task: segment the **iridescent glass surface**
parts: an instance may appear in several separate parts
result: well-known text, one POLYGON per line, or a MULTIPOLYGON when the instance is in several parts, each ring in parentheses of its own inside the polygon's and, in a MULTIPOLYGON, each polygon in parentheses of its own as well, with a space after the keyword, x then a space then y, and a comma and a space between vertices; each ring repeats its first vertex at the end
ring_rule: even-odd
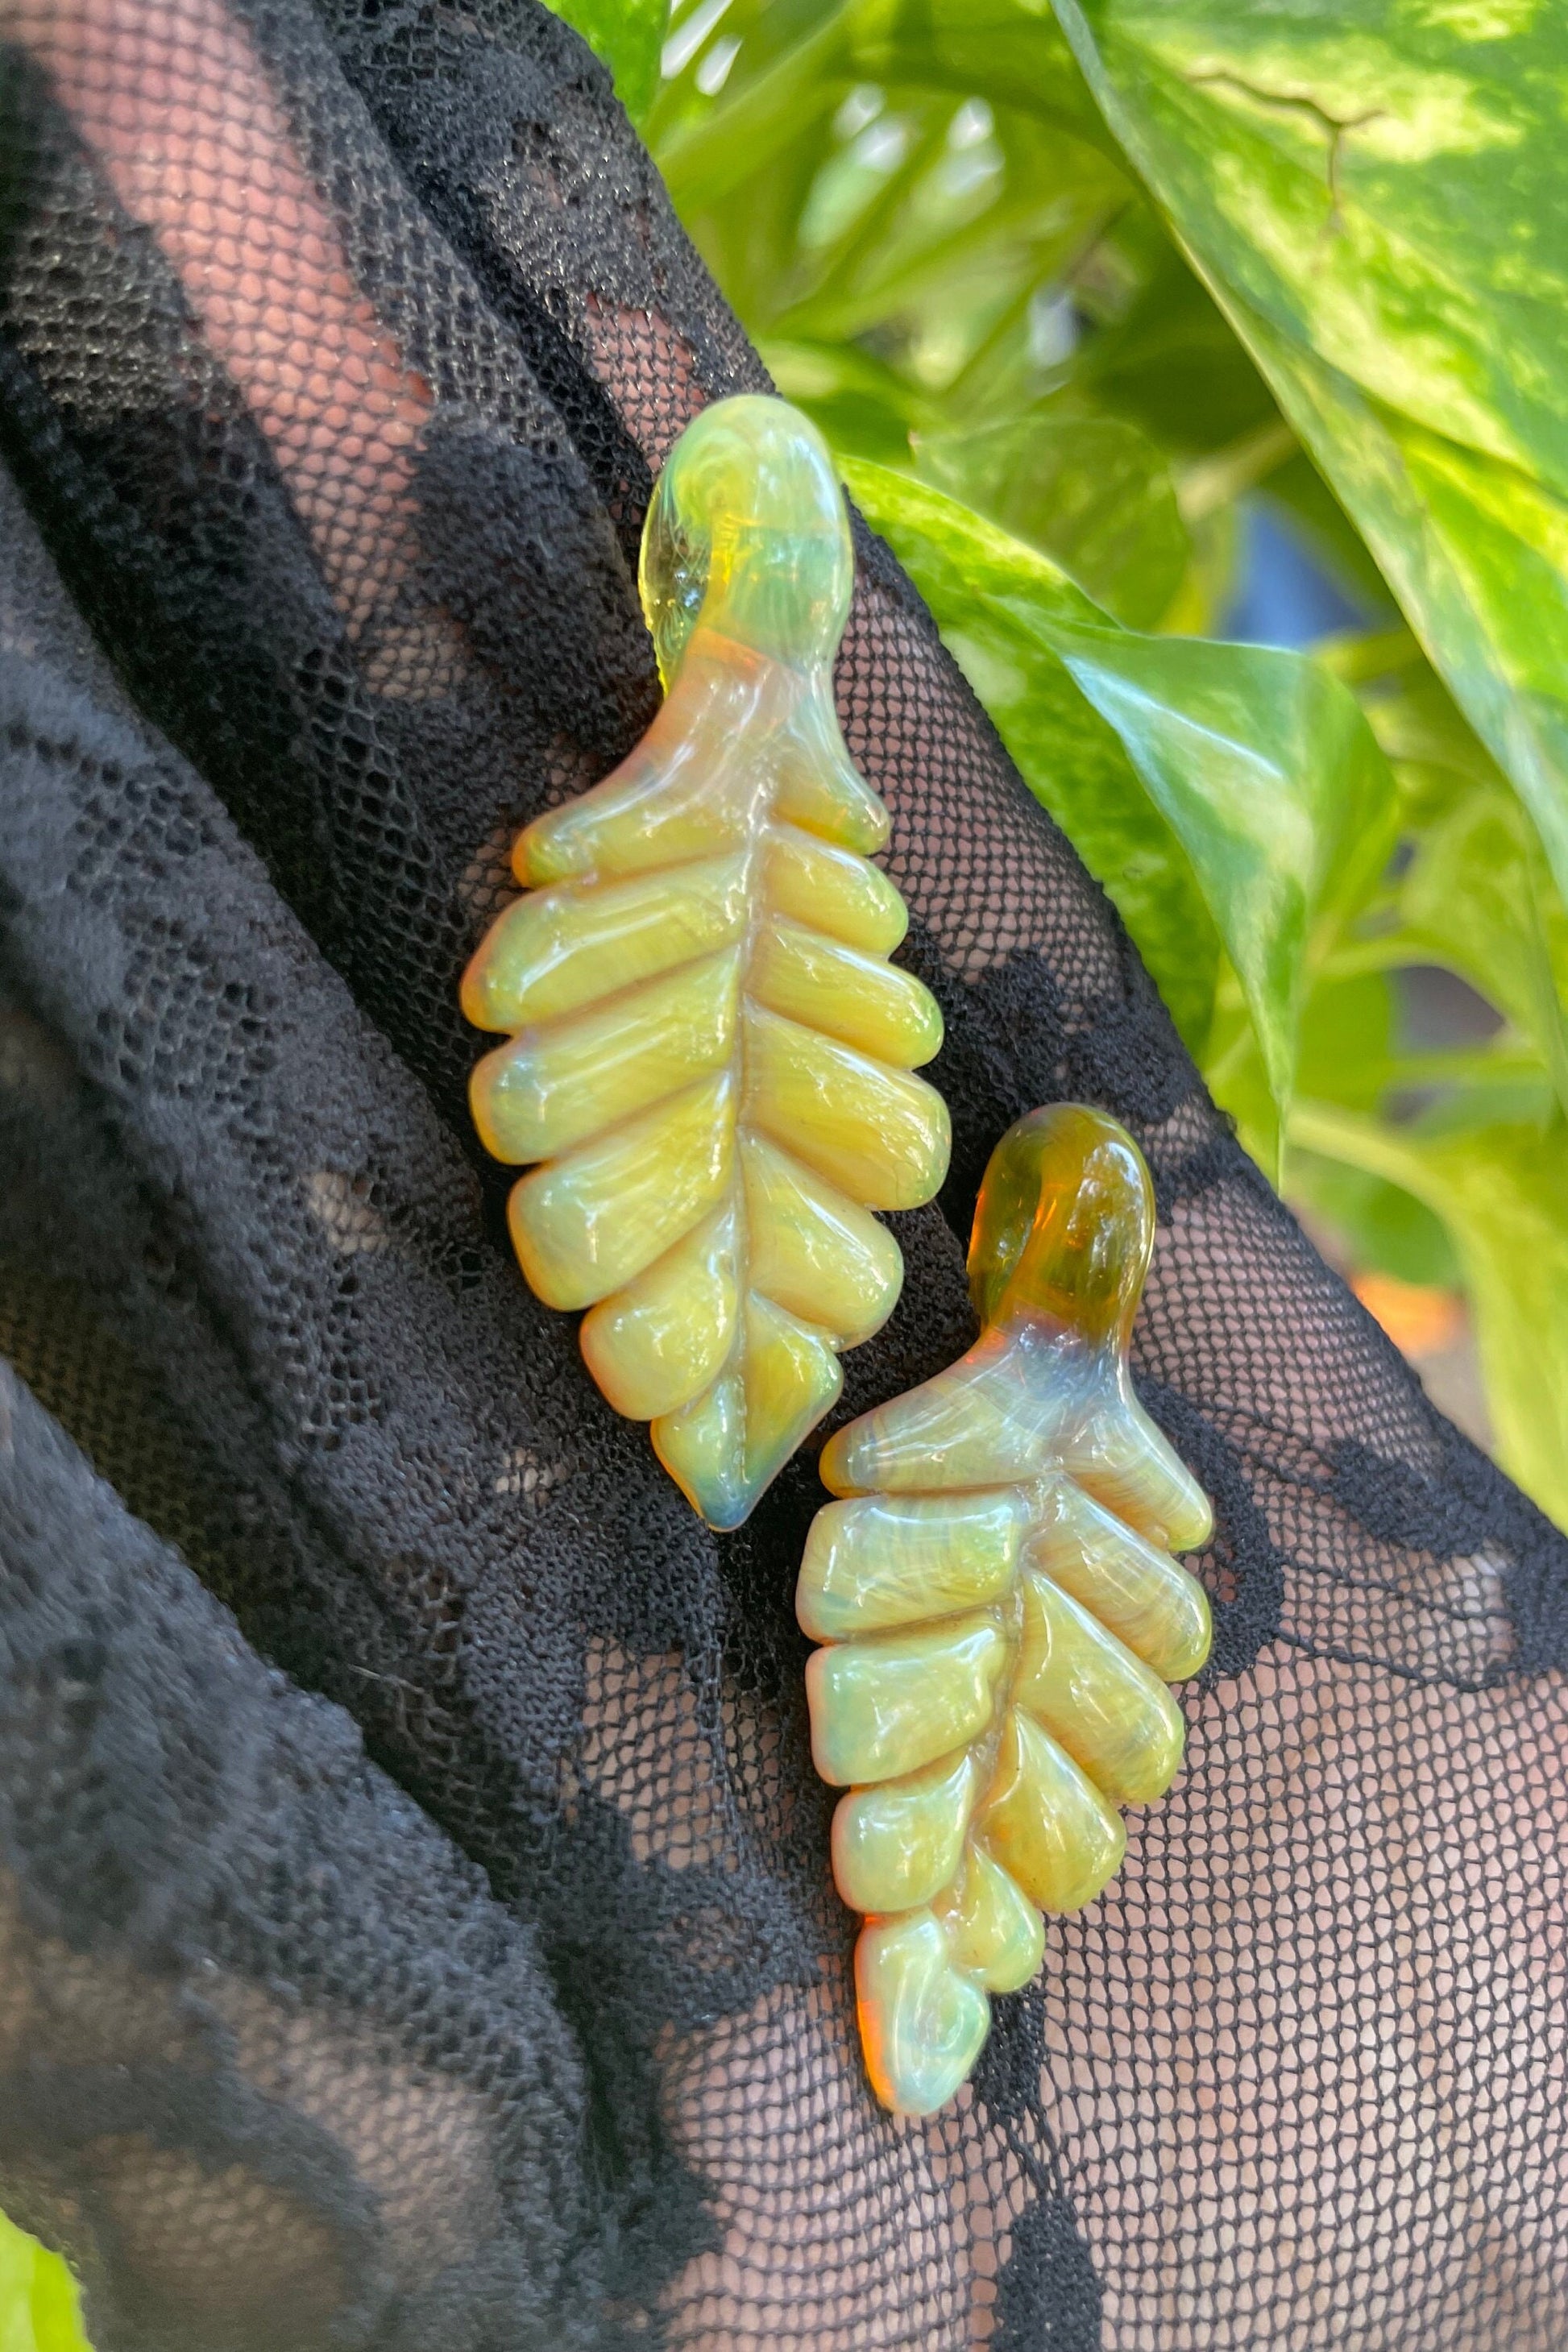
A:
POLYGON ((462 1005, 477 1026, 510 1034, 475 1070, 470 1098, 482 1141, 501 1160, 538 1164, 511 1194, 510 1228, 526 1279, 551 1307, 587 1309, 581 1341, 593 1375, 617 1411, 650 1421, 658 1456, 711 1524, 733 1527, 840 1391, 839 1350, 869 1337, 893 1308, 903 1277, 898 1244, 870 1213, 928 1201, 946 1173, 950 1125, 941 1097, 911 1072, 939 1049, 942 1016, 926 988, 888 961, 908 922, 900 894, 868 858, 888 838, 888 813, 848 761, 831 698, 831 667, 848 610, 854 567, 843 495, 816 428, 781 401, 748 396, 716 403, 687 427, 660 475, 644 532, 640 588, 668 697, 643 742, 601 786, 527 827, 513 860, 527 894, 497 919, 465 976, 462 1005))
POLYGON ((989 1993, 1018 1988, 1041 1966, 1045 1914, 1072 1912, 1096 1898, 1121 1863, 1126 1836, 1119 1807, 1158 1799, 1180 1766, 1184 1719, 1166 1685, 1194 1674, 1208 1655, 1211 1618, 1203 1588, 1172 1554, 1202 1548, 1213 1528, 1208 1501, 1132 1394, 1127 1362, 1130 1331, 1152 1249, 1152 1190, 1137 1146, 1112 1119, 1083 1106, 1061 1105, 1018 1121, 993 1154, 977 1207, 968 1265, 982 1336, 951 1370, 846 1426, 823 1450, 822 1476, 838 1496, 813 1522, 797 1589, 797 1615, 818 1648, 806 1670, 816 1763, 826 1780, 847 1789, 834 1815, 832 1865, 843 1900, 867 1916, 856 1959, 860 2028, 873 2088, 890 2109, 923 2115, 943 2105, 968 2075, 989 2029, 989 1993))

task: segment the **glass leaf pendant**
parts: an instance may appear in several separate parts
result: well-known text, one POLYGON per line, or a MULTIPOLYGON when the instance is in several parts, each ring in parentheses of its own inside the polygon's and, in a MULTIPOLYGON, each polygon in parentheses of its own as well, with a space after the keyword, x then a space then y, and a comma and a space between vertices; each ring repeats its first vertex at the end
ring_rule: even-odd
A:
POLYGON ((851 765, 835 714, 830 670, 849 609, 854 562, 843 495, 816 427, 780 400, 746 395, 712 404, 688 426, 661 471, 644 530, 639 587, 668 697, 643 741, 604 783, 524 830, 512 860, 526 894, 496 920, 464 976, 462 1007, 474 1024, 510 1034, 475 1068, 470 1100, 482 1142, 500 1160, 535 1165, 510 1194, 510 1228, 528 1283, 552 1307, 586 1310, 581 1345, 595 1381, 616 1411, 649 1422, 658 1457, 710 1525, 734 1528, 840 1391, 839 1350, 870 1337, 893 1308, 903 1279, 898 1244, 872 1213, 926 1202, 945 1176, 951 1132, 942 1099, 912 1072, 939 1050, 942 1016, 926 988, 887 961, 908 925, 900 896, 868 858, 889 836, 888 811, 851 765))
POLYGON ((795 1599, 802 1629, 821 1644, 806 1668, 814 1755, 823 1779, 847 1790, 834 1813, 831 1860, 843 1901, 867 1916, 855 1955, 858 2016, 872 2088, 892 2111, 928 2115, 967 2079, 989 2029, 989 1993, 1020 1988, 1041 1966, 1045 1921, 1093 1901, 1120 1865, 1126 1838, 1119 1809, 1163 1795, 1181 1762, 1184 1723, 1166 1684, 1192 1675, 1208 1656, 1211 1616, 1202 1586, 1171 1554, 1202 1548, 1213 1531, 1209 1502, 1133 1396, 1126 1363, 1131 1328, 1152 1249, 1153 1195, 1142 1158, 1127 1132, 1098 1110, 1065 1104, 1033 1113, 1008 1130, 991 1159, 977 1206, 968 1266, 982 1336, 957 1365, 843 1428, 823 1451, 822 1476, 838 1499, 819 1511, 809 1535, 795 1599))

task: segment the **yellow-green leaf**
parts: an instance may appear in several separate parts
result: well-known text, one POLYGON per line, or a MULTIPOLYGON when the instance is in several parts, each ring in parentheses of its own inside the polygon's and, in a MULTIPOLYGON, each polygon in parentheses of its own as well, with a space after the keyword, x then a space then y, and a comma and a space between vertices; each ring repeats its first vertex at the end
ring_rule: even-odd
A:
POLYGON ((1561 887, 1568 888, 1568 146, 1563 132, 1568 16, 1537 0, 1300 0, 1287 12, 1237 0, 1056 0, 1057 12, 1111 126, 1173 223, 1291 421, 1361 529, 1437 668, 1531 810, 1561 887))
POLYGON ((1531 1041, 1552 1076, 1562 1107, 1568 1113, 1568 1028, 1563 1007, 1568 993, 1568 923, 1518 805, 1500 789, 1472 788, 1420 841, 1402 884, 1399 903, 1405 934, 1417 955, 1423 947, 1469 980, 1531 1041))
POLYGON ((1304 1147, 1400 1186, 1440 1216, 1457 1249, 1469 1296, 1500 1461, 1558 1524, 1568 1527, 1568 1129, 1560 1118, 1545 1128, 1503 1125, 1434 1135, 1395 1129, 1326 1105, 1302 1103, 1292 1117, 1291 1138, 1304 1147))
POLYGON ((658 86, 660 54, 670 16, 670 0, 549 0, 549 5, 581 35, 612 73, 618 97, 635 122, 642 122, 658 86))
POLYGON ((1114 618, 1130 627, 1152 628, 1167 614, 1193 554, 1164 457, 1145 435, 1123 420, 1055 414, 1043 404, 998 424, 917 436, 916 468, 924 478, 1045 552, 1114 618))
POLYGON ((92 2352, 82 2326, 77 2284, 64 2261, 0 2213, 0 2352, 92 2352))
POLYGON ((875 465, 849 462, 843 468, 852 494, 901 558, 1020 767, 1113 898, 1188 1037, 1200 1003, 1212 1003, 1216 933, 1240 981, 1276 1103, 1289 1101, 1312 928, 1355 877, 1369 881, 1392 821, 1393 780, 1353 697, 1315 662, 1271 649, 1142 635, 1118 627, 1043 554, 932 488, 875 465))

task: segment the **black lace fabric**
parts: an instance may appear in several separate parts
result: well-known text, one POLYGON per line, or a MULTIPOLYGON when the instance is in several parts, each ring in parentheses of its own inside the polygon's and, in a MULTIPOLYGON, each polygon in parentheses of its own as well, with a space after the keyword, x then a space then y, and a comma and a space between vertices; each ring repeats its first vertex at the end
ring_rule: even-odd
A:
POLYGON ((505 851, 522 821, 600 776, 645 726, 658 693, 633 583, 651 473, 704 399, 765 384, 587 50, 531 0, 0 0, 0 1345, 13 1367, 0 1412, 0 2205, 77 2264, 98 2352, 507 2352, 574 2346, 700 2352, 1556 2351, 1568 2338, 1563 1699, 1568 1544, 1446 1423, 1237 1149, 1103 898, 1022 786, 888 552, 868 535, 837 686, 850 748, 895 814, 890 868, 914 910, 907 957, 942 1001, 955 1161, 940 1206, 896 1220, 910 1278, 889 1328, 848 1360, 846 1414, 930 1374, 968 1340, 961 1254, 979 1172, 1002 1128, 1037 1102, 1086 1096, 1129 1121, 1156 1172, 1161 1233, 1135 1346, 1142 1394, 1216 1500, 1215 1661, 1186 1695, 1190 1759, 1171 1799, 1131 1820, 1127 1866, 1087 1916, 1051 1926, 1043 1981, 1005 2001, 972 2086, 929 2123, 889 2120, 864 2089, 823 1791, 810 1772, 792 1583, 818 1484, 803 1458, 735 1536, 706 1532, 583 1370, 572 1326, 529 1297, 504 1240, 506 1184, 468 1133, 458 972, 507 890, 505 851))

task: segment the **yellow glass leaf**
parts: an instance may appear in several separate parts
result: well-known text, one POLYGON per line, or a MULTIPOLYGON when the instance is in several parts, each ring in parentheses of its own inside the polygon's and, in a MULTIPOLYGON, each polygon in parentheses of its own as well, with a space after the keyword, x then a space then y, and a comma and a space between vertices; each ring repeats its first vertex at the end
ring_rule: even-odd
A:
POLYGON ((1043 1913, 1068 1915, 1098 1896, 1121 1860, 1126 1837, 1121 1818, 1063 1749, 1020 1708, 1007 1714, 997 1757, 995 1780, 979 1828, 985 1848, 1043 1913))
POLYGON ((508 1219, 520 1262, 531 1286, 548 1305, 569 1309, 596 1303, 631 1282, 725 1198, 734 1177, 734 1086, 727 1073, 691 1087, 534 1171, 512 1191, 508 1219))
POLYGON ((808 1161, 830 1184, 878 1209, 913 1208, 931 1197, 933 1170, 945 1171, 949 1144, 948 1115, 938 1095, 921 1080, 839 1044, 836 1038, 752 1005, 744 1020, 745 1115, 748 1124, 808 1161))
POLYGON ((514 902, 493 924, 464 975, 461 1009, 479 1029, 504 1030, 547 1023, 739 940, 746 925, 746 860, 734 855, 686 866, 676 879, 658 872, 613 885, 571 882, 534 891, 514 902))
POLYGON ((829 940, 793 921, 775 921, 759 946, 748 981, 752 999, 789 1019, 821 1030, 861 1052, 900 1067, 911 1068, 930 1060, 941 1045, 941 1024, 930 993, 908 974, 879 959, 829 940))
POLYGON ((877 1781, 907 1773, 979 1735, 993 1717, 996 1684, 1006 1658, 1005 1631, 987 1614, 979 1612, 931 1626, 824 1647, 816 1653, 806 1667, 816 1765, 823 1779, 837 1786, 877 1781))
POLYGON ((822 1452, 822 1476, 839 1498, 819 1511, 809 1534, 795 1598, 800 1625, 820 1646, 806 1666, 814 1753, 822 1778, 849 1790, 835 1812, 832 1864, 841 1896, 868 1917, 857 1951, 858 2008, 868 2074, 877 2096, 896 2113, 930 2114, 958 2090, 984 2043, 990 1995, 1026 1984, 1044 1956, 1044 1914, 1073 1912, 1096 1899, 1121 1863, 1126 1834, 1117 1806, 1162 1795, 1181 1763, 1184 1723, 1166 1682, 1195 1673, 1207 1656, 1212 1628, 1205 1591, 1171 1551, 1202 1548, 1213 1530, 1208 1500, 1132 1394, 1127 1348, 1153 1243, 1152 1186, 1132 1138, 1100 1111, 1063 1104, 1019 1120, 994 1152, 977 1205, 968 1265, 982 1334, 957 1365, 841 1429, 822 1452))
POLYGON ((738 1342, 725 1369, 691 1402, 654 1420, 651 1433, 658 1456, 689 1497, 702 1497, 703 1515, 714 1525, 731 1528, 743 1521, 755 1499, 836 1400, 843 1381, 837 1358, 825 1335, 795 1318, 752 1288, 746 1298, 738 1342))
POLYGON ((767 901, 779 914, 868 954, 886 956, 902 941, 908 928, 908 911, 893 883, 860 856, 814 837, 782 822, 773 828, 766 846, 763 887, 767 901))
POLYGON ((927 989, 887 961, 908 926, 900 894, 867 857, 888 839, 888 813, 849 761, 832 702, 832 664, 847 614, 854 567, 844 499, 825 446, 810 423, 781 401, 747 396, 714 404, 686 428, 658 478, 644 533, 639 585, 668 698, 641 744, 603 784, 525 829, 512 860, 526 894, 494 922, 463 978, 462 1008, 472 1024, 510 1038, 476 1066, 470 1097, 481 1140, 500 1160, 535 1167, 512 1193, 510 1223, 525 1277, 549 1306, 593 1308, 582 1329, 587 1365, 616 1410, 650 1421, 658 1455, 711 1525, 735 1527, 839 1392, 838 1352, 870 1337, 895 1306, 903 1276, 898 1245, 872 1214, 928 1202, 946 1174, 951 1129, 942 1098, 912 1071, 941 1046, 942 1017, 927 989))
POLYGON ((1210 1643, 1210 1617, 1203 1590, 1165 1552, 1159 1551, 1064 1477, 1048 1495, 1031 1528, 1030 1558, 1056 1585, 1075 1597, 1159 1675, 1168 1681, 1184 1680, 1203 1666, 1210 1643))
POLYGON ((1021 1534, 1027 1522, 1026 1505, 1014 1489, 951 1496, 886 1497, 872 1496, 831 1505, 818 1512, 809 1533, 796 1592, 797 1617, 809 1637, 825 1642, 963 1611, 998 1599, 1014 1584, 1021 1534))
POLYGON ((742 1154, 752 1288, 796 1317, 838 1335, 838 1345, 853 1346, 878 1330, 899 1296, 902 1277, 902 1258, 891 1235, 869 1214, 759 1135, 742 1135, 742 1154))
POLYGON ((1023 1628, 1016 1691, 1016 1704, 1044 1727, 1108 1796, 1120 1802, 1147 1803, 1165 1792, 1179 1765, 1184 1741, 1184 1721, 1164 1683, 1089 1612, 1039 1575, 1025 1575, 1023 1628))

